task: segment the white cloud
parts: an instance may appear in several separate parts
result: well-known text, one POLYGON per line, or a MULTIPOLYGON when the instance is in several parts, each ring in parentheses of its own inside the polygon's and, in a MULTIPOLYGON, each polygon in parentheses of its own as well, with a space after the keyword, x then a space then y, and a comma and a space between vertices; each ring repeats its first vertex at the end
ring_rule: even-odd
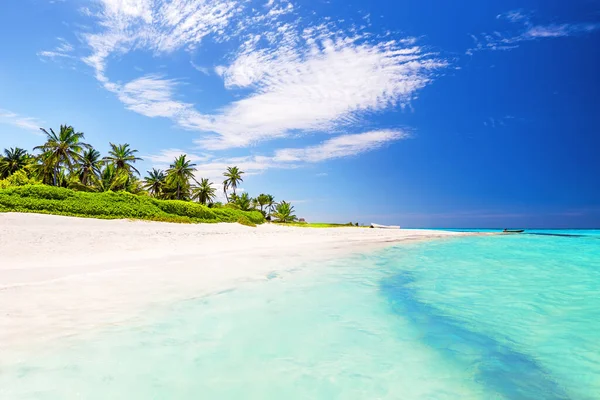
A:
POLYGON ((190 61, 190 65, 191 64, 193 68, 207 76, 210 75, 210 70, 208 67, 204 67, 196 64, 192 61, 190 61))
POLYGON ((600 28, 600 24, 586 23, 580 23, 580 24, 540 25, 530 27, 524 35, 524 37, 535 38, 546 38, 570 36, 588 33, 600 28))
POLYGON ((180 149, 174 148, 162 150, 160 154, 156 155, 146 155, 142 156, 143 159, 152 162, 155 167, 160 166, 160 167, 169 165, 178 157, 182 155, 186 155, 187 160, 193 163, 204 162, 213 158, 210 154, 200 154, 190 153, 180 149))
POLYGON ((381 38, 353 28, 347 31, 336 28, 335 24, 307 26, 300 17, 288 22, 295 6, 284 0, 268 1, 261 10, 247 8, 237 0, 217 1, 176 0, 169 2, 154 0, 101 0, 103 7, 95 14, 102 28, 100 32, 83 35, 93 52, 84 61, 95 69, 97 79, 131 110, 146 116, 171 118, 179 127, 201 133, 197 143, 208 149, 220 149, 249 146, 261 141, 319 131, 338 132, 363 123, 369 114, 407 105, 416 97, 419 90, 432 81, 436 71, 447 64, 417 45, 415 38, 381 38), (216 42, 239 40, 239 50, 214 69, 229 91, 244 89, 245 96, 211 113, 199 112, 191 103, 178 100, 176 92, 179 82, 159 75, 146 75, 125 84, 112 82, 105 72, 111 56, 135 50, 146 50, 158 55, 176 50, 193 48, 209 37, 216 42), (285 14, 287 23, 280 20, 285 14))
POLYGON ((8 124, 20 128, 31 131, 36 134, 40 134, 40 129, 44 123, 40 120, 36 118, 23 116, 5 109, 0 109, 0 123, 8 124))
POLYGON ((117 94, 119 99, 125 104, 127 108, 145 116, 152 117, 160 117, 175 118, 191 109, 191 105, 172 100, 177 82, 173 80, 163 79, 157 75, 147 75, 130 82, 122 86, 108 83, 106 87, 117 94))
POLYGON ((506 19, 512 22, 516 22, 524 20, 529 20, 530 17, 529 14, 520 9, 518 10, 512 10, 502 14, 497 15, 497 19, 506 19))
POLYGON ((407 138, 408 136, 405 132, 396 130, 380 130, 350 135, 342 135, 325 141, 319 145, 298 149, 281 149, 276 151, 272 160, 282 162, 302 162, 315 163, 337 158, 352 156, 379 148, 392 141, 407 138))
POLYGON ((37 53, 37 55, 43 58, 49 59, 66 58, 75 58, 71 53, 73 52, 74 48, 68 41, 63 38, 59 37, 56 39, 60 42, 57 47, 50 51, 42 51, 37 53))
POLYGON ((466 54, 472 54, 477 51, 488 50, 509 50, 518 47, 520 42, 550 38, 555 38, 582 35, 600 29, 600 23, 573 23, 551 24, 537 24, 533 23, 531 13, 526 13, 521 10, 515 10, 502 14, 498 15, 496 19, 506 20, 518 26, 517 30, 504 33, 496 32, 489 34, 484 34, 477 36, 471 35, 475 43, 475 47, 467 50, 466 54))
POLYGON ((217 134, 198 140, 199 144, 211 149, 247 146, 262 140, 289 136, 291 132, 339 130, 349 125, 361 123, 366 114, 406 105, 416 97, 418 91, 432 80, 432 72, 446 65, 443 61, 437 60, 417 46, 405 47, 396 41, 370 43, 363 38, 337 37, 333 33, 306 34, 299 45, 295 42, 274 48, 251 48, 239 55, 223 72, 226 88, 254 88, 253 94, 226 107, 208 127, 190 120, 187 128, 212 131, 217 134))
POLYGON ((95 69, 97 79, 104 83, 108 82, 105 72, 108 59, 111 55, 123 54, 136 49, 150 50, 156 54, 168 53, 181 48, 192 48, 210 33, 220 33, 227 25, 235 10, 236 1, 210 0, 201 1, 191 0, 173 0, 169 2, 158 0, 99 0, 100 7, 97 12, 86 10, 97 19, 98 25, 103 29, 99 32, 82 35, 92 50, 92 54, 83 60, 95 69))
MULTIPOLYGON (((248 176, 262 173, 269 169, 277 168, 282 169, 298 168, 311 163, 318 163, 333 159, 357 155, 380 148, 395 141, 408 138, 408 134, 401 130, 381 130, 354 134, 341 135, 327 140, 317 145, 300 148, 287 148, 276 150, 271 156, 215 157, 208 154, 188 154, 189 159, 197 164, 196 179, 207 178, 216 183, 220 183, 223 179, 223 172, 230 166, 236 165, 248 176)), ((151 161, 155 167, 164 169, 175 157, 186 153, 178 149, 167 149, 156 155, 145 156, 144 158, 151 161)))

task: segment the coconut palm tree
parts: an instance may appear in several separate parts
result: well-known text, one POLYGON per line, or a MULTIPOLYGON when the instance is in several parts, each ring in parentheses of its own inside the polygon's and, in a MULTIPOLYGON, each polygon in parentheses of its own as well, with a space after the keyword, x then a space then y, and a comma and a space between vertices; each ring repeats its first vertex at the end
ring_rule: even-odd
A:
POLYGON ((267 214, 267 217, 270 218, 272 212, 275 204, 275 199, 273 195, 267 194, 266 193, 265 202, 265 210, 267 214))
POLYGON ((29 156, 26 150, 16 147, 17 148, 4 149, 4 156, 0 156, 0 179, 5 178, 20 170, 24 168, 28 165, 29 161, 29 156))
POLYGON ((106 164, 98 176, 93 178, 93 184, 88 190, 95 192, 100 192, 124 190, 127 186, 127 184, 130 179, 130 175, 124 170, 118 170, 114 164, 106 164))
POLYGON ((132 175, 133 173, 140 174, 139 171, 132 165, 137 161, 142 161, 142 159, 134 155, 139 151, 131 149, 129 144, 122 144, 116 145, 110 142, 111 149, 108 156, 103 159, 108 162, 109 162, 115 166, 117 171, 125 170, 128 174, 132 175))
POLYGON ((189 196, 190 180, 194 180, 194 171, 196 171, 195 164, 186 159, 186 155, 179 155, 167 171, 166 183, 175 189, 176 199, 180 200, 189 196))
POLYGON ((235 204, 239 207, 240 210, 244 211, 248 211, 252 210, 252 200, 248 194, 249 193, 244 192, 241 196, 236 196, 235 200, 235 204))
POLYGON ((224 174, 225 178, 226 178, 223 182, 224 192, 227 200, 229 203, 229 199, 227 191, 230 187, 233 191, 233 195, 236 195, 236 191, 237 185, 243 181, 241 176, 245 173, 239 170, 237 166, 232 167, 227 167, 227 171, 224 174))
POLYGON ((34 163, 30 167, 33 177, 40 181, 44 184, 49 185, 54 185, 54 167, 51 161, 52 155, 43 153, 38 156, 34 158, 34 163))
POLYGON ((293 206, 289 202, 282 201, 275 207, 275 211, 272 215, 280 222, 286 223, 295 221, 297 220, 297 216, 293 214, 295 211, 293 206))
POLYGON ((82 149, 91 147, 87 144, 80 141, 84 139, 84 134, 81 132, 75 132, 73 126, 61 125, 58 135, 51 128, 49 132, 43 128, 39 128, 46 134, 46 142, 44 145, 35 147, 34 150, 42 150, 41 162, 48 163, 47 167, 52 168, 53 178, 53 185, 58 186, 58 175, 62 167, 72 170, 76 161, 80 160, 82 149))
POLYGON ((164 171, 158 169, 154 169, 151 171, 147 171, 148 175, 145 179, 145 183, 144 187, 148 190, 151 195, 155 197, 161 197, 164 187, 166 183, 166 176, 164 171))
MULTIPOLYGON (((260 194, 255 200, 258 205, 261 212, 261 213, 265 214, 264 209, 265 206, 268 206, 270 199, 272 196, 265 194, 260 194)), ((270 201, 272 205, 272 203, 274 199, 270 201)))
POLYGON ((203 178, 200 182, 198 186, 195 186, 192 190, 192 194, 191 199, 195 200, 204 205, 212 203, 216 197, 216 190, 209 181, 209 179, 203 178))
POLYGON ((99 176, 101 172, 101 168, 104 162, 101 158, 100 152, 90 147, 82 153, 78 162, 79 176, 80 183, 87 186, 92 184, 95 178, 99 176))

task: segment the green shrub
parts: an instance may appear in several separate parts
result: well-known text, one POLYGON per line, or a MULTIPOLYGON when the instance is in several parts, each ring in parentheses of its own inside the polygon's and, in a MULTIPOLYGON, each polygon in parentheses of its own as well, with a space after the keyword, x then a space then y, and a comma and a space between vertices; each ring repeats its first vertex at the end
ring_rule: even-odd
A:
POLYGON ((236 222, 240 216, 244 216, 249 219, 252 223, 257 224, 261 224, 265 222, 263 215, 258 211, 243 211, 239 210, 231 209, 225 207, 220 209, 214 209, 210 210, 217 216, 217 219, 221 222, 236 222))
POLYGON ((211 209, 206 206, 196 203, 178 200, 156 200, 157 207, 168 214, 172 214, 194 218, 207 219, 215 219, 216 216, 211 209))
POLYGON ((184 223, 213 222, 237 222, 242 215, 250 222, 254 224, 264 223, 264 219, 259 211, 247 212, 223 208, 219 209, 211 209, 206 206, 196 203, 172 200, 168 201, 154 199, 147 196, 139 196, 125 192, 111 192, 95 193, 74 191, 70 189, 41 185, 28 185, 24 186, 11 186, 6 189, 0 189, 0 210, 7 211, 29 212, 110 219, 120 218, 127 219, 137 219, 184 223))
POLYGON ((32 185, 38 183, 35 179, 29 178, 26 172, 22 170, 19 170, 3 180, 0 180, 0 189, 5 189, 10 187, 17 186, 32 185))
POLYGON ((236 222, 242 225, 248 226, 251 227, 256 227, 257 225, 249 220, 246 216, 239 216, 238 220, 236 222))

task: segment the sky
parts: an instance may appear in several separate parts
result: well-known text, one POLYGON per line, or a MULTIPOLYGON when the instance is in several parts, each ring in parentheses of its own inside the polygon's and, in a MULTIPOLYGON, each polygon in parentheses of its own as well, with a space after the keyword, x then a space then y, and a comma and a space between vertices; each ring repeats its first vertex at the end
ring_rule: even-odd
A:
POLYGON ((501 228, 510 227, 564 228, 600 228, 600 0, 522 1, 307 0, 3 0, 0 11, 0 149, 18 146, 29 150, 45 141, 39 127, 55 129, 65 123, 84 133, 86 141, 105 154, 110 143, 130 143, 144 160, 137 169, 166 168, 177 155, 186 154, 197 166, 197 177, 207 177, 220 188, 225 167, 236 165, 245 172, 241 189, 253 196, 267 192, 294 204, 298 216, 313 221, 397 224, 407 227, 501 228))

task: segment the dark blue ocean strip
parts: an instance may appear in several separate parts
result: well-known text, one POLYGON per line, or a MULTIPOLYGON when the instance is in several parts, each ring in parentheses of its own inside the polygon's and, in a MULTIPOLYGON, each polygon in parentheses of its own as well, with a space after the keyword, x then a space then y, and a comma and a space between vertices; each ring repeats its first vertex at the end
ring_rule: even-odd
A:
POLYGON ((567 394, 534 358, 517 351, 489 336, 470 330, 457 320, 444 315, 437 309, 421 301, 416 297, 415 290, 408 286, 416 280, 411 272, 404 272, 383 280, 380 287, 395 313, 412 322, 422 334, 422 341, 456 363, 466 367, 473 371, 475 380, 497 396, 508 399, 556 400, 569 399, 567 394))

